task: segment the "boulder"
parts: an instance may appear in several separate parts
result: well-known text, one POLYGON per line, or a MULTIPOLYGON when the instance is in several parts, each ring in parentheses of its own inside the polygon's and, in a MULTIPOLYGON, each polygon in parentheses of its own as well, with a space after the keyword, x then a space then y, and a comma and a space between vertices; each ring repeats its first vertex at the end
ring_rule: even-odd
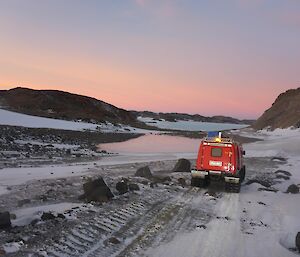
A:
POLYGON ((190 172, 191 170, 191 164, 189 160, 185 159, 181 158, 183 159, 179 159, 176 164, 173 170, 173 172, 190 172))
POLYGON ((8 212, 2 212, 4 213, 0 213, 0 229, 7 229, 11 228, 11 224, 10 213, 8 212))
POLYGON ((128 186, 129 190, 132 191, 139 191, 140 189, 139 185, 134 183, 130 183, 128 186))
POLYGON ((178 178, 178 183, 183 187, 187 186, 186 185, 186 180, 183 178, 178 178))
POLYGON ((112 199, 114 195, 112 193, 109 187, 107 186, 102 177, 99 178, 94 180, 92 180, 87 182, 83 184, 84 193, 85 194, 79 198, 84 199, 85 199, 89 202, 93 201, 98 202, 106 202, 112 199))
POLYGON ((295 239, 296 247, 297 248, 298 250, 300 254, 300 232, 298 232, 296 236, 296 241, 295 239))
POLYGON ((289 186, 286 192, 289 193, 295 194, 299 193, 299 187, 297 185, 293 184, 289 186))
POLYGON ((145 166, 140 168, 136 171, 135 176, 140 177, 142 177, 146 178, 151 179, 153 176, 151 172, 149 167, 147 166, 145 166))
POLYGON ((42 217, 41 215, 41 220, 45 221, 50 220, 56 219, 55 218, 54 214, 50 213, 52 212, 43 212, 42 217))
POLYGON ((127 182, 122 180, 123 181, 117 182, 116 186, 116 190, 120 193, 118 194, 124 194, 128 192, 128 186, 127 182))

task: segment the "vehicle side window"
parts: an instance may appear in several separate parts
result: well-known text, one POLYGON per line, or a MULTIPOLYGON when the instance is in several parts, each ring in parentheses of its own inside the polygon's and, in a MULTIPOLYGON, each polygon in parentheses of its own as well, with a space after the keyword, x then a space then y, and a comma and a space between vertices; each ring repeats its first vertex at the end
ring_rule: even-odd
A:
POLYGON ((222 157, 222 148, 211 148, 211 156, 214 157, 222 157))

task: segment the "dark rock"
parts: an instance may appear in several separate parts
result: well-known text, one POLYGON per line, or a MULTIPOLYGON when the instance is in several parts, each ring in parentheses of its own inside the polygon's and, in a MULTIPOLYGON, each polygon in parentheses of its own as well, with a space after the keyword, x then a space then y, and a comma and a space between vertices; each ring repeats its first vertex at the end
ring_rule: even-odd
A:
POLYGON ((140 189, 139 185, 134 183, 130 183, 128 186, 129 190, 132 191, 139 191, 140 189))
POLYGON ((291 176, 291 173, 287 171, 283 170, 278 170, 274 172, 277 174, 282 174, 286 176, 291 176))
POLYGON ((280 175, 276 175, 276 179, 280 179, 289 180, 290 178, 291 177, 287 176, 279 174, 280 175))
POLYGON ((183 187, 187 186, 186 185, 186 180, 183 178, 178 178, 178 183, 183 187))
POLYGON ((286 158, 282 157, 274 157, 270 160, 275 161, 285 162, 288 160, 286 158))
POLYGON ((279 191, 278 190, 273 188, 258 188, 258 191, 262 191, 275 192, 275 193, 279 191))
POLYGON ((57 218, 64 219, 66 219, 65 215, 64 215, 60 213, 57 215, 57 218))
POLYGON ((191 164, 189 160, 185 159, 179 159, 176 164, 173 170, 173 172, 190 172, 191 170, 191 164))
POLYGON ((108 239, 109 243, 116 244, 120 244, 121 243, 120 240, 119 241, 116 237, 112 237, 108 239))
POLYGON ((50 220, 56 219, 55 218, 55 216, 50 212, 43 212, 42 217, 41 215, 41 220, 45 221, 50 220))
POLYGON ((19 200, 17 204, 18 204, 18 207, 21 207, 26 204, 28 204, 32 201, 29 199, 21 199, 23 200, 19 200))
POLYGON ((149 167, 147 166, 143 167, 142 167, 137 170, 135 174, 135 176, 139 177, 143 177, 146 178, 151 179, 153 176, 151 172, 149 167))
POLYGON ((15 220, 17 218, 16 214, 12 213, 10 213, 10 218, 11 220, 15 220))
POLYGON ((157 184, 153 182, 151 182, 150 185, 151 188, 157 187, 157 184))
POLYGON ((299 187, 297 185, 293 184, 289 186, 286 192, 286 193, 290 193, 295 194, 299 193, 299 187))
POLYGON ((11 224, 10 213, 8 212, 2 212, 4 213, 0 213, 0 229, 7 229, 11 228, 11 224))
POLYGON ((207 228, 206 225, 202 225, 204 224, 200 225, 197 225, 197 229, 198 228, 206 229, 207 228))
POLYGON ((270 182, 256 179, 251 179, 249 180, 244 184, 249 185, 253 183, 257 183, 265 187, 271 187, 271 183, 270 182))
POLYGON ((296 236, 296 241, 295 239, 296 244, 296 248, 297 248, 300 254, 300 232, 298 232, 296 236))
POLYGON ((39 219, 35 219, 33 220, 29 223, 33 226, 35 226, 39 221, 39 219))
POLYGON ((120 193, 118 194, 124 194, 128 192, 128 184, 124 181, 120 181, 122 182, 117 182, 116 186, 116 190, 120 193))
POLYGON ((148 185, 150 183, 148 181, 144 180, 140 182, 140 183, 144 185, 148 185))
POLYGON ((79 198, 84 199, 85 199, 89 202, 93 201, 98 202, 106 202, 112 199, 113 197, 113 195, 111 191, 104 181, 102 177, 98 178, 99 179, 89 181, 83 184, 84 193, 85 194, 79 198))
POLYGON ((158 183, 163 183, 170 182, 172 180, 170 176, 155 176, 152 178, 153 182, 158 183))
POLYGON ((267 205, 263 202, 259 201, 258 204, 266 206, 267 205))

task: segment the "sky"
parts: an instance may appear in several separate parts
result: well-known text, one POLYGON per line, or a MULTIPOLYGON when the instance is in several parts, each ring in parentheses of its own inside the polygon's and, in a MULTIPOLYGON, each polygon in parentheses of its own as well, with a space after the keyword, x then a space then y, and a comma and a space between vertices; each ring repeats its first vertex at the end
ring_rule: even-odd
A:
POLYGON ((37 89, 56 89, 91 96, 128 110, 148 110, 158 112, 180 112, 205 115, 223 115, 250 119, 259 117, 273 102, 279 94, 291 88, 300 87, 300 0, 294 0, 0 0, 0 89, 8 89, 19 86, 37 89))

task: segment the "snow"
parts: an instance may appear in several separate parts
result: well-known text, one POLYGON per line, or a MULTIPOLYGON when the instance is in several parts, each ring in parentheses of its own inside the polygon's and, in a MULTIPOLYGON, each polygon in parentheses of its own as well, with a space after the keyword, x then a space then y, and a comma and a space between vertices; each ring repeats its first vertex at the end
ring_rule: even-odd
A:
POLYGON ((188 131, 215 131, 224 130, 239 129, 244 128, 249 126, 247 125, 235 124, 223 123, 201 122, 191 121, 187 121, 179 120, 175 122, 171 122, 163 120, 159 121, 157 120, 153 120, 153 118, 143 117, 138 117, 138 120, 144 122, 148 125, 157 127, 163 129, 181 130, 188 131))
POLYGON ((3 245, 3 250, 4 248, 5 253, 14 253, 18 252, 23 245, 24 245, 23 241, 19 241, 21 242, 15 242, 7 243, 3 245))
POLYGON ((283 156, 281 157, 290 156, 300 156, 300 129, 279 129, 272 131, 260 131, 255 134, 260 136, 264 136, 265 140, 263 141, 253 143, 244 145, 244 148, 247 152, 247 157, 256 157, 279 156, 283 156))
POLYGON ((5 110, 0 108, 0 125, 18 126, 32 128, 44 128, 57 129, 77 131, 81 131, 86 130, 106 132, 125 133, 143 133, 150 132, 147 130, 134 128, 129 126, 126 126, 119 124, 119 126, 116 126, 110 123, 93 124, 91 123, 70 121, 48 118, 35 116, 23 114, 5 110))
POLYGON ((50 128, 54 129, 75 130, 95 130, 97 126, 96 124, 93 124, 81 122, 77 122, 61 120, 41 117, 28 115, 9 111, 1 109, 0 110, 0 124, 2 125, 19 126, 33 128, 50 128))
POLYGON ((284 193, 289 185, 294 183, 300 185, 300 175, 299 171, 300 163, 300 135, 299 130, 285 129, 287 130, 277 130, 272 132, 264 131, 259 133, 264 135, 266 141, 247 144, 243 147, 247 150, 246 154, 259 157, 264 156, 284 156, 288 158, 288 163, 281 164, 277 168, 288 171, 292 174, 291 179, 274 186, 279 190, 277 193, 261 191, 256 190, 262 186, 255 183, 248 186, 243 186, 240 194, 226 194, 218 204, 215 209, 214 216, 229 217, 227 221, 223 219, 213 219, 207 225, 207 229, 195 230, 184 233, 179 233, 170 241, 155 248, 151 248, 146 251, 146 256, 158 257, 161 256, 170 256, 174 257, 187 256, 191 257, 195 256, 246 257, 295 256, 295 253, 289 250, 295 248, 295 239, 296 235, 300 230, 299 215, 300 211, 299 199, 299 195, 288 194, 284 193), (251 221, 252 225, 249 223, 243 223, 243 220, 251 221))
MULTIPOLYGON (((38 206, 26 208, 23 208, 12 211, 16 216, 17 218, 14 220, 12 220, 12 225, 15 226, 24 226, 30 224, 33 220, 37 219, 38 221, 43 213, 44 212, 50 212, 55 215, 59 214, 57 213, 62 213, 75 207, 80 207, 83 205, 79 203, 73 203, 65 202, 63 203, 54 204, 38 206)), ((68 216, 66 216, 66 218, 71 218, 68 216)))
MULTIPOLYGON (((300 231, 299 215, 300 211, 299 194, 286 194, 285 191, 290 184, 300 184, 300 130, 285 129, 285 130, 250 132, 242 132, 266 139, 262 141, 243 145, 246 151, 246 157, 260 157, 265 156, 270 157, 279 156, 287 158, 287 163, 278 161, 276 168, 271 168, 267 171, 273 172, 278 169, 286 170, 292 174, 291 179, 274 185, 278 192, 257 191, 263 186, 257 184, 243 185, 240 194, 221 193, 222 197, 219 198, 209 214, 211 218, 204 229, 195 228, 188 231, 173 230, 174 236, 169 240, 149 248, 142 253, 146 256, 178 257, 183 256, 245 257, 271 257, 292 257, 296 254, 288 249, 295 248, 295 234, 300 231)), ((23 184, 30 180, 77 176, 88 173, 95 167, 94 162, 78 164, 25 168, 8 168, 0 170, 0 194, 6 192, 6 186, 23 184)), ((155 161, 156 160, 171 160, 185 155, 195 159, 196 153, 188 151, 183 148, 182 152, 169 151, 159 152, 147 152, 139 153, 140 149, 117 156, 103 158, 96 162, 96 167, 106 165, 155 161)), ((58 203, 49 205, 22 208, 13 211, 18 218, 12 222, 14 226, 27 224, 39 217, 43 211, 51 211, 55 213, 61 213, 68 209, 79 205, 75 203, 58 203)), ((192 204, 197 207, 204 208, 205 200, 201 192, 193 195, 192 204)), ((18 244, 6 245, 6 251, 18 251, 18 244)), ((164 140, 158 140, 157 144, 163 149, 164 140)), ((184 205, 185 198, 177 201, 184 205)), ((175 149, 180 143, 177 143, 171 146, 175 149)), ((134 239, 134 234, 132 240, 127 238, 129 245, 134 239)), ((257 171, 263 174, 266 170, 257 171)), ((145 229, 141 226, 141 233, 145 229)))

